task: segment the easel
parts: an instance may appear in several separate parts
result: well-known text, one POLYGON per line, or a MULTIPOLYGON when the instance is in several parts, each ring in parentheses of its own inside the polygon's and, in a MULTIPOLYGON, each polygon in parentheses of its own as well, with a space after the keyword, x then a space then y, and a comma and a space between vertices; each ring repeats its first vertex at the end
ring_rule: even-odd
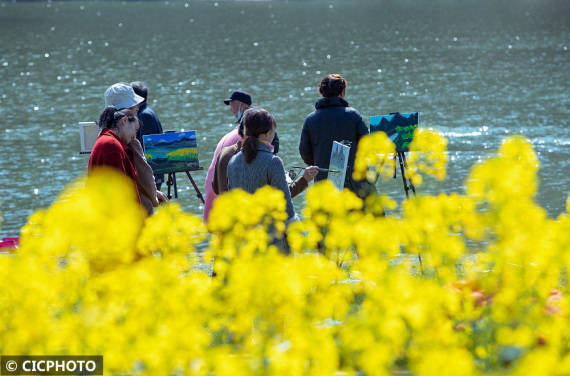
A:
POLYGON ((396 146, 396 152, 394 156, 394 173, 393 177, 396 178, 397 167, 396 158, 400 166, 406 198, 409 198, 409 190, 412 190, 415 197, 415 188, 410 178, 406 176, 407 165, 405 153, 408 151, 408 146, 412 141, 414 132, 418 125, 419 121, 419 112, 405 113, 393 112, 388 115, 371 116, 370 121, 370 132, 381 131, 385 133, 388 137, 396 146))
MULTIPOLYGON (((90 154, 96 139, 99 133, 97 122, 80 122, 79 126, 81 145, 81 149, 80 154, 90 154)), ((196 196, 201 200, 204 205, 205 201, 203 196, 190 173, 190 172, 203 170, 202 166, 197 168, 189 168, 178 172, 185 172, 193 187, 196 193, 196 196)), ((176 181, 175 172, 168 172, 168 177, 166 182, 167 186, 167 196, 169 200, 172 198, 171 189, 173 186, 174 190, 174 197, 178 198, 176 181)), ((168 131, 164 133, 170 133, 173 131, 168 131)))
POLYGON ((405 190, 406 198, 409 198, 409 190, 412 190, 414 197, 416 194, 415 187, 412 182, 410 178, 406 176, 407 164, 406 159, 405 152, 399 150, 394 156, 394 173, 393 177, 395 180, 397 173, 396 158, 397 158, 400 166, 404 189, 405 190))
MULTIPOLYGON (((415 186, 414 186, 410 177, 406 176, 407 164, 406 159, 405 152, 401 151, 397 151, 394 157, 394 173, 393 177, 395 180, 397 171, 396 160, 397 157, 400 167, 402 176, 403 184, 407 200, 409 197, 409 190, 411 190, 415 198, 416 195, 415 186)), ((421 253, 418 253, 418 258, 420 266, 420 269, 423 275, 423 264, 422 260, 421 253)))
MULTIPOLYGON (((172 198, 171 190, 172 186, 174 189, 174 196, 176 199, 178 198, 175 172, 168 173, 168 177, 166 182, 167 186, 167 196, 169 200, 172 198)), ((179 172, 185 172, 193 187, 196 193, 196 196, 201 200, 204 205, 205 201, 202 194, 199 189, 190 173, 190 172, 204 170, 200 167, 196 169, 191 169, 179 172)))

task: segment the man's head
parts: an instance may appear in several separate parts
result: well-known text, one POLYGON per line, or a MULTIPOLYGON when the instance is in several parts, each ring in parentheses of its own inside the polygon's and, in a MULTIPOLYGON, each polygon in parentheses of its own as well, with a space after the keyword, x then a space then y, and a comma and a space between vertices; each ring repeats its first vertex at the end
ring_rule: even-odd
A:
POLYGON ((233 92, 229 98, 224 100, 225 104, 230 106, 230 111, 237 117, 239 112, 243 113, 246 109, 250 107, 252 103, 251 95, 244 91, 238 90, 233 92))
POLYGON ((339 74, 327 74, 322 80, 320 84, 319 89, 320 94, 324 97, 344 97, 347 85, 347 81, 339 74))
POLYGON ((144 98, 145 103, 146 102, 148 97, 148 89, 145 84, 141 81, 135 81, 130 84, 136 94, 144 98))
POLYGON ((117 83, 110 86, 104 93, 105 103, 106 106, 114 106, 118 110, 127 108, 137 113, 139 105, 146 99, 136 94, 130 84, 124 83, 117 83))

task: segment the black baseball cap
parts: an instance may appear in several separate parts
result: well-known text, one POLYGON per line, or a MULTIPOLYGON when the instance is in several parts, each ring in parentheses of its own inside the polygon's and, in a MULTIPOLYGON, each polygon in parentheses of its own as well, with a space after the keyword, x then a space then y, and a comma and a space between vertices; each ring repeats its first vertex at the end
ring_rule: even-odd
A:
POLYGON ((244 91, 238 90, 232 93, 229 99, 225 99, 224 102, 227 105, 229 105, 231 100, 237 100, 244 103, 248 105, 252 105, 252 99, 250 94, 244 91))

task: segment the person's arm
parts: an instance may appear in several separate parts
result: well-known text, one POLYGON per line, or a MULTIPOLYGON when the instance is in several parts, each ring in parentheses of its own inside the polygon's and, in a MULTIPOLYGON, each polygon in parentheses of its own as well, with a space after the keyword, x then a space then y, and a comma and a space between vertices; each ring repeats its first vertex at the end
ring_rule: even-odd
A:
POLYGON ((159 203, 157 196, 156 186, 152 169, 145 159, 142 147, 138 140, 134 139, 129 145, 133 150, 133 163, 137 172, 137 185, 141 194, 143 194, 151 200, 153 206, 157 207, 159 203))
POLYGON ((215 192, 213 192, 212 187, 212 183, 214 175, 215 170, 216 162, 220 153, 223 148, 224 138, 222 138, 218 143, 214 152, 213 156, 212 161, 208 169, 205 183, 205 187, 206 195, 210 194, 215 196, 215 192))
POLYGON ((142 149, 144 154, 144 149, 143 130, 143 126, 144 126, 141 120, 139 118, 139 128, 136 134, 136 138, 141 146, 141 151, 142 149))
POLYGON ((296 196, 302 192, 308 187, 308 183, 313 180, 318 173, 318 166, 309 166, 304 170, 303 175, 296 179, 289 187, 291 194, 292 198, 296 196))
POLYGON ((284 166, 282 160, 278 157, 273 157, 271 161, 270 160, 271 165, 269 167, 269 185, 280 190, 284 193, 286 204, 286 210, 289 219, 295 216, 295 213, 293 205, 289 188, 287 184, 285 174, 286 174, 284 166))
POLYGON ((302 129, 299 147, 299 152, 302 158, 306 164, 310 165, 314 165, 314 159, 312 146, 310 138, 309 130, 308 129, 307 121, 306 119, 302 129))
POLYGON ((212 182, 212 188, 216 195, 220 195, 221 193, 220 188, 219 190, 220 184, 220 178, 221 180, 220 174, 221 176, 220 169, 220 159, 223 153, 220 153, 217 158, 215 164, 213 177, 212 182))
POLYGON ((158 189, 157 192, 157 197, 159 204, 159 205, 164 203, 168 203, 169 201, 168 196, 160 191, 158 189))
POLYGON ((220 141, 219 141, 215 150, 213 158, 207 174, 205 185, 205 189, 207 193, 210 192, 212 196, 216 197, 217 195, 212 189, 212 183, 214 176, 216 164, 218 157, 224 148, 237 144, 241 139, 241 138, 237 132, 237 129, 225 135, 220 141))
POLYGON ((290 193, 292 198, 295 197, 302 192, 308 187, 308 182, 302 177, 304 176, 301 176, 295 180, 289 187, 290 193))
POLYGON ((238 163, 237 159, 236 159, 240 152, 238 152, 238 153, 231 157, 228 162, 226 170, 227 182, 227 187, 228 191, 230 191, 235 188, 235 187, 237 183, 238 182, 232 181, 236 179, 235 176, 235 171, 242 168, 238 165, 238 163))
POLYGON ((219 141, 214 152, 214 154, 206 176, 204 189, 206 194, 203 215, 204 222, 207 222, 209 218, 209 214, 213 206, 213 202, 217 197, 217 195, 213 189, 212 183, 213 181, 216 163, 218 157, 221 151, 225 146, 227 142, 228 134, 219 141))

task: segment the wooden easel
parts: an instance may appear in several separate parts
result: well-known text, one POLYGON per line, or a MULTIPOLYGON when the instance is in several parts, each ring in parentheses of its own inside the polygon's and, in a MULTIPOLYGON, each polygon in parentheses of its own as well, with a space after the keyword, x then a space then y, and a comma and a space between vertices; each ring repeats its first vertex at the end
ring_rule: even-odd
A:
MULTIPOLYGON (((175 172, 170 172, 172 173, 168 173, 168 177, 166 181, 167 187, 167 196, 170 201, 171 197, 172 199, 171 188, 174 188, 174 196, 176 199, 178 198, 175 172)), ((182 171, 179 172, 185 172, 193 187, 196 193, 196 196, 201 200, 203 204, 206 204, 202 194, 199 189, 194 180, 190 172, 204 170, 201 166, 199 168, 182 171)))

